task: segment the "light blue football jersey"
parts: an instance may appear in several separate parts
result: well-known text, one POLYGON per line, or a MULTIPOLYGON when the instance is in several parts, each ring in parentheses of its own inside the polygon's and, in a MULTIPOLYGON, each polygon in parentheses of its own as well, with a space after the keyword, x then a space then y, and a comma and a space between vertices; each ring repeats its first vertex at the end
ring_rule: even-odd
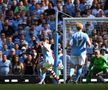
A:
POLYGON ((89 36, 87 34, 80 31, 75 33, 72 35, 72 47, 71 54, 75 56, 86 55, 87 46, 87 42, 91 42, 89 40, 89 36))

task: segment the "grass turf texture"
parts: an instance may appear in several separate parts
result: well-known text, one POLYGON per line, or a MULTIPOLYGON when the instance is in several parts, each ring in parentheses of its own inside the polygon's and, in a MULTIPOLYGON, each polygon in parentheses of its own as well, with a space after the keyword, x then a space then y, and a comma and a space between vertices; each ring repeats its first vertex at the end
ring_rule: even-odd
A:
POLYGON ((0 90, 105 90, 103 89, 108 90, 108 84, 95 84, 91 83, 93 84, 76 84, 78 85, 72 84, 57 84, 59 85, 55 84, 57 85, 49 84, 42 85, 36 84, 0 84, 0 90))

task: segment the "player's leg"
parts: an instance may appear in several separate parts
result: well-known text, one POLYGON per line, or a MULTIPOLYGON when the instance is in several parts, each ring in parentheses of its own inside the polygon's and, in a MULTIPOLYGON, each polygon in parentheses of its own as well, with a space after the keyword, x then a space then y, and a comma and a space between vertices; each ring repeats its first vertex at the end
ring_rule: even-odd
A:
POLYGON ((77 60, 77 57, 75 56, 71 56, 70 69, 70 77, 72 77, 75 73, 76 67, 77 62, 78 64, 77 60))
POLYGON ((52 68, 53 68, 53 65, 48 63, 45 63, 43 64, 44 70, 43 69, 44 72, 47 71, 45 72, 49 71, 52 76, 53 76, 56 81, 58 81, 58 78, 56 74, 52 68))
POLYGON ((53 76, 56 81, 58 81, 59 78, 58 78, 56 74, 52 68, 49 68, 48 70, 52 76, 53 76))
POLYGON ((41 69, 40 70, 40 82, 37 84, 42 84, 46 81, 44 81, 46 76, 46 72, 41 69))
POLYGON ((88 58, 86 58, 85 63, 82 70, 82 75, 84 78, 87 74, 89 70, 87 69, 89 69, 90 61, 88 61, 88 58))
POLYGON ((91 82, 91 78, 96 77, 97 78, 96 74, 101 71, 101 70, 94 67, 90 70, 89 70, 86 77, 87 83, 90 83, 91 82))
POLYGON ((100 76, 101 75, 102 76, 104 74, 108 75, 108 69, 107 68, 100 70, 97 74, 96 72, 96 76, 100 76))
POLYGON ((103 75, 104 75, 108 76, 108 69, 106 68, 102 70, 101 70, 97 73, 96 74, 96 75, 101 82, 105 82, 104 77, 103 79, 103 75))
POLYGON ((76 77, 75 78, 74 82, 76 82, 77 83, 82 73, 82 67, 84 66, 80 65, 77 65, 76 77))
POLYGON ((68 83, 69 83, 73 82, 75 73, 76 71, 76 66, 72 64, 70 64, 70 69, 69 74, 68 83))
POLYGON ((70 67, 69 77, 69 79, 70 77, 69 82, 73 81, 73 76, 75 73, 76 69, 76 65, 75 65, 77 62, 77 57, 75 56, 71 56, 70 67))
POLYGON ((46 60, 47 62, 42 65, 46 68, 46 70, 50 72, 50 73, 54 78, 57 82, 58 80, 58 78, 56 74, 52 68, 53 68, 54 60, 52 57, 47 57, 46 60))
POLYGON ((75 82, 79 82, 78 81, 82 73, 83 66, 85 63, 86 56, 78 56, 77 58, 77 62, 76 65, 77 63, 77 68, 76 75, 75 82))
POLYGON ((76 70, 72 67, 71 66, 69 76, 72 77, 74 75, 75 71, 76 70))
POLYGON ((39 63, 39 67, 38 70, 39 70, 40 82, 37 84, 42 84, 46 81, 44 81, 45 79, 47 70, 45 66, 46 65, 44 61, 43 61, 39 63))
POLYGON ((103 77, 102 76, 102 75, 104 71, 105 70, 99 69, 94 67, 91 71, 89 78, 92 79, 90 78, 95 77, 100 81, 105 82, 103 77))

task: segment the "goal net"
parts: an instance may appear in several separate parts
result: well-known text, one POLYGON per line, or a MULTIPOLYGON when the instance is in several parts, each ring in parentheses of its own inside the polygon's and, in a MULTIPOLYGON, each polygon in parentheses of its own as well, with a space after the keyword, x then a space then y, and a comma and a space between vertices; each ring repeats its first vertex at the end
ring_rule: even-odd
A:
MULTIPOLYGON (((102 44, 103 45, 108 42, 108 18, 63 18, 63 54, 64 58, 63 56, 64 64, 64 72, 63 74, 65 83, 67 79, 67 78, 69 75, 70 70, 68 58, 66 57, 70 57, 71 53, 70 54, 71 48, 71 47, 67 49, 66 47, 67 47, 71 39, 72 35, 72 34, 76 32, 76 22, 79 22, 83 24, 83 32, 87 33, 92 40, 93 44, 97 44, 96 43, 99 45, 98 48, 102 48, 102 44)), ((89 55, 90 54, 92 54, 92 49, 89 50, 88 48, 87 54, 88 52, 87 56, 88 55, 88 60, 90 56, 89 55)))

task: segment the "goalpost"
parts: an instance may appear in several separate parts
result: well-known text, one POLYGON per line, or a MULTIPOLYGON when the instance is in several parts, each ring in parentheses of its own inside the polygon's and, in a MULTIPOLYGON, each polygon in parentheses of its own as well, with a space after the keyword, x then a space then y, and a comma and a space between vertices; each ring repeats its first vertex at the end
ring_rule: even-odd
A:
POLYGON ((70 29, 73 31, 71 32, 76 32, 76 28, 75 23, 78 22, 82 23, 84 25, 88 22, 94 26, 94 28, 99 29, 101 32, 101 30, 105 30, 107 33, 108 36, 108 18, 63 18, 63 54, 64 66, 64 70, 63 75, 64 83, 66 83, 67 78, 69 70, 68 67, 67 55, 70 55, 66 48, 69 41, 69 38, 66 38, 70 36, 67 36, 67 32, 69 31, 66 31, 70 29))

